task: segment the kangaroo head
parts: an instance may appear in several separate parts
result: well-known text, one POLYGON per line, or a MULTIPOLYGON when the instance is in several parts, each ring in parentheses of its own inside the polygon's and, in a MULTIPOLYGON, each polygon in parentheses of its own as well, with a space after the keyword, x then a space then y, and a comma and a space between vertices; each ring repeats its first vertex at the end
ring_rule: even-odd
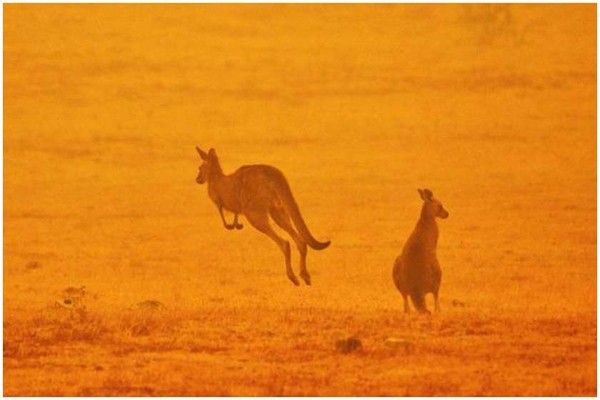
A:
POLYGON ((424 202, 423 204, 422 213, 432 218, 446 218, 450 215, 444 208, 441 202, 433 197, 433 193, 428 189, 418 189, 419 194, 421 198, 424 202))
POLYGON ((220 168, 217 156, 215 151, 212 147, 207 154, 196 145, 196 149, 202 160, 196 180, 197 184, 202 184, 208 181, 209 177, 211 176, 214 171, 220 171, 220 168))

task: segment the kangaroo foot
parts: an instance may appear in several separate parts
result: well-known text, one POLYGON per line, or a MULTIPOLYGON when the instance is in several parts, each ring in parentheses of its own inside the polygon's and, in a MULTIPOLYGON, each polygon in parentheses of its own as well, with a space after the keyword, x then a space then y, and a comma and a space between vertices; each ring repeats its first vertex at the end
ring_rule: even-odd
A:
POLYGON ((309 274, 306 270, 304 270, 300 272, 301 279, 302 278, 305 282, 306 284, 310 286, 311 284, 311 278, 309 274))
POLYGON ((297 278, 293 273, 294 272, 288 272, 287 275, 290 280, 294 283, 295 286, 299 286, 300 284, 297 278))
POLYGON ((235 227, 235 225, 231 224, 224 224, 224 227, 228 230, 233 230, 235 227))
POLYGON ((239 230, 243 229, 243 224, 239 223, 237 223, 233 226, 235 226, 235 229, 239 230))

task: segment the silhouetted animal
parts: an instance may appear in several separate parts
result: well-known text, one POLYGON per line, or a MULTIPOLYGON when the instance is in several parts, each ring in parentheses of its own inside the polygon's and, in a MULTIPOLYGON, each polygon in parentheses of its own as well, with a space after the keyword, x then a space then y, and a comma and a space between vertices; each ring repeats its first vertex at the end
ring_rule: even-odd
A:
POLYGON ((404 304, 404 312, 409 313, 408 297, 410 297, 416 310, 425 313, 429 313, 426 306, 425 297, 426 293, 433 293, 435 301, 435 308, 436 312, 440 311, 438 296, 442 273, 436 254, 436 250, 439 232, 436 218, 447 218, 449 214, 438 200, 433 198, 433 193, 428 189, 417 189, 423 201, 420 217, 414 230, 408 239, 401 254, 395 261, 393 272, 393 278, 395 285, 402 295, 404 304))
POLYGON ((230 175, 224 175, 215 150, 211 148, 207 153, 196 147, 198 153, 202 160, 196 180, 198 184, 208 183, 208 196, 217 206, 223 223, 226 229, 242 229, 243 225, 238 222, 238 215, 244 215, 250 224, 273 240, 284 254, 285 258, 287 276, 296 285, 300 285, 291 267, 291 253, 289 242, 285 240, 274 231, 269 222, 269 216, 284 230, 289 234, 294 241, 300 253, 300 276, 310 286, 311 280, 306 265, 307 245, 317 250, 325 249, 330 245, 330 241, 320 242, 313 237, 301 215, 299 208, 293 196, 288 183, 282 172, 272 166, 264 165, 256 165, 242 166, 230 175), (227 224, 222 211, 227 210, 235 214, 233 224, 227 224))

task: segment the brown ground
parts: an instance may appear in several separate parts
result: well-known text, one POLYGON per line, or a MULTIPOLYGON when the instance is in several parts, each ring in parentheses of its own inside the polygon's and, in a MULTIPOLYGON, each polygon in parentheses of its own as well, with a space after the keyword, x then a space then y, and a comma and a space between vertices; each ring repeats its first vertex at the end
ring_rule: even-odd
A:
POLYGON ((596 395, 596 5, 507 6, 310 5, 280 6, 4 5, 4 394, 18 395, 596 395), (193 146, 216 147, 227 173, 243 164, 268 163, 284 170, 313 234, 334 244, 326 251, 308 253, 313 286, 294 287, 285 276, 282 257, 273 243, 247 226, 240 232, 225 231, 205 189, 194 183, 199 160, 193 146), (442 223, 438 253, 444 273, 441 295, 442 314, 431 318, 402 316, 401 298, 391 282, 391 266, 417 219, 420 203, 416 187, 430 187, 451 213, 442 223), (53 307, 66 286, 87 286, 86 312, 53 307), (349 335, 360 337, 364 348, 351 354, 337 353, 334 342, 349 335), (131 305, 152 298, 167 305, 162 311, 130 309, 131 305), (405 346, 390 348, 384 343, 389 336, 407 341, 405 346))

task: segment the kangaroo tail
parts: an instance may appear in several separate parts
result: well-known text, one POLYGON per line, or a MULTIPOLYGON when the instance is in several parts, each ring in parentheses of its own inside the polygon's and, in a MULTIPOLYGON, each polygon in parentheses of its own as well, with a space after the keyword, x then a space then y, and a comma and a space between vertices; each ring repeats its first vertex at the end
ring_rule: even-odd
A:
POLYGON ((423 313, 429 313, 429 311, 427 310, 424 293, 421 293, 423 292, 419 290, 415 290, 411 293, 410 297, 415 308, 418 312, 423 313))
POLYGON ((298 230, 300 234, 310 247, 316 250, 322 250, 326 248, 330 245, 331 241, 321 242, 317 241, 310 232, 302 216, 298 205, 294 198, 287 182, 286 181, 285 189, 282 194, 284 207, 291 218, 295 226, 298 230))

